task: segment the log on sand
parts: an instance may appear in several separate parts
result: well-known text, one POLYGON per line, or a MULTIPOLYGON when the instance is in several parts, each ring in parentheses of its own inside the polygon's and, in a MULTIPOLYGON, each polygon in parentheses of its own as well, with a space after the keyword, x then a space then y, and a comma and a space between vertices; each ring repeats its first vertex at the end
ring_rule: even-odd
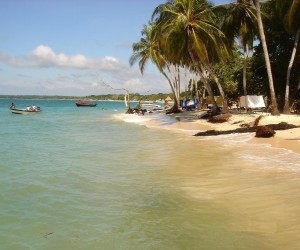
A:
POLYGON ((271 124, 262 126, 244 127, 231 130, 223 130, 225 131, 219 130, 209 130, 201 132, 196 133, 194 136, 211 136, 222 135, 238 133, 249 133, 256 132, 258 128, 265 127, 265 126, 269 127, 274 130, 284 130, 296 128, 300 127, 292 124, 289 124, 285 122, 282 122, 278 124, 271 124))

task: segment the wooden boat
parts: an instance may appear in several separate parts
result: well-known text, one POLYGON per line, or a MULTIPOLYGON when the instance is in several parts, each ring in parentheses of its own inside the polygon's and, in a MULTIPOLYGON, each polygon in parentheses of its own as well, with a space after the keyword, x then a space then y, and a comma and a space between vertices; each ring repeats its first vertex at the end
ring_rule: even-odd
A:
POLYGON ((15 114, 31 114, 39 112, 41 112, 41 108, 40 107, 32 108, 34 107, 30 107, 23 109, 11 108, 11 112, 15 114))
POLYGON ((96 107, 97 105, 97 103, 95 103, 89 100, 81 100, 77 102, 76 101, 76 106, 79 107, 96 107))

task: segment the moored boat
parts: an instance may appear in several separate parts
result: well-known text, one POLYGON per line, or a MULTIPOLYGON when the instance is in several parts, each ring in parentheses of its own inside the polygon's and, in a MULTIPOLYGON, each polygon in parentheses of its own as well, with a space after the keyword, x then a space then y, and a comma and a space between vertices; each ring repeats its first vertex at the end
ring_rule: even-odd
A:
POLYGON ((76 106, 79 107, 96 107, 97 105, 97 103, 93 102, 90 100, 81 100, 77 102, 76 101, 76 106))
POLYGON ((13 108, 11 108, 11 112, 15 114, 31 114, 39 112, 41 112, 41 108, 40 107, 36 107, 30 106, 32 107, 28 107, 23 109, 13 108))
POLYGON ((162 106, 159 104, 152 101, 144 101, 142 104, 142 109, 150 110, 150 111, 154 110, 152 111, 158 110, 162 110, 162 106))

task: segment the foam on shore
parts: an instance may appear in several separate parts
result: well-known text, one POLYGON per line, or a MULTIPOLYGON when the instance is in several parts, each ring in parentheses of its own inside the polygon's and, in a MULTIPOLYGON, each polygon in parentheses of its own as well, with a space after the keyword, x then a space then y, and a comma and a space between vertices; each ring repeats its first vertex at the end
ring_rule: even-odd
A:
MULTIPOLYGON (((190 140, 197 140, 214 142, 222 145, 222 147, 233 150, 238 158, 246 160, 252 163, 248 167, 255 169, 275 169, 278 171, 300 171, 300 149, 299 145, 300 139, 295 139, 300 138, 300 128, 286 131, 277 131, 275 137, 271 138, 255 138, 254 133, 247 133, 199 137, 193 137, 197 132, 211 129, 222 130, 233 129, 239 127, 241 123, 249 123, 254 121, 258 117, 254 115, 234 115, 228 122, 219 124, 213 124, 209 123, 205 120, 195 118, 192 113, 184 114, 176 114, 176 116, 170 116, 159 113, 150 113, 152 114, 139 115, 117 114, 115 118, 128 122, 152 128, 169 130, 177 133, 181 133, 190 136, 190 140)), ((291 116, 292 120, 290 121, 287 116, 277 117, 268 116, 261 119, 261 125, 274 124, 284 121, 288 123, 297 125, 300 124, 300 117, 291 116)))
POLYGON ((171 130, 175 132, 179 132, 190 135, 194 135, 195 133, 199 132, 199 130, 203 131, 206 129, 201 129, 198 124, 192 123, 187 123, 179 120, 173 117, 160 113, 145 113, 145 115, 128 114, 120 113, 114 115, 114 118, 125 122, 132 123, 136 123, 134 124, 145 126, 149 128, 163 129, 167 130, 171 130))

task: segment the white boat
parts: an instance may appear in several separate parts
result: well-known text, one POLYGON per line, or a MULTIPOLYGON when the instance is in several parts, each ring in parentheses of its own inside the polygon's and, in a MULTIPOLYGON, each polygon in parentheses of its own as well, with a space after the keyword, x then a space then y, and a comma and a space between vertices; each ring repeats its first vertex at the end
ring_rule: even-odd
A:
POLYGON ((149 111, 153 110, 153 111, 157 110, 161 110, 163 109, 161 105, 152 101, 144 101, 142 104, 142 109, 151 110, 149 111))
POLYGON ((31 114, 39 112, 41 112, 41 111, 40 107, 34 108, 31 107, 23 109, 11 108, 11 112, 15 114, 31 114))

